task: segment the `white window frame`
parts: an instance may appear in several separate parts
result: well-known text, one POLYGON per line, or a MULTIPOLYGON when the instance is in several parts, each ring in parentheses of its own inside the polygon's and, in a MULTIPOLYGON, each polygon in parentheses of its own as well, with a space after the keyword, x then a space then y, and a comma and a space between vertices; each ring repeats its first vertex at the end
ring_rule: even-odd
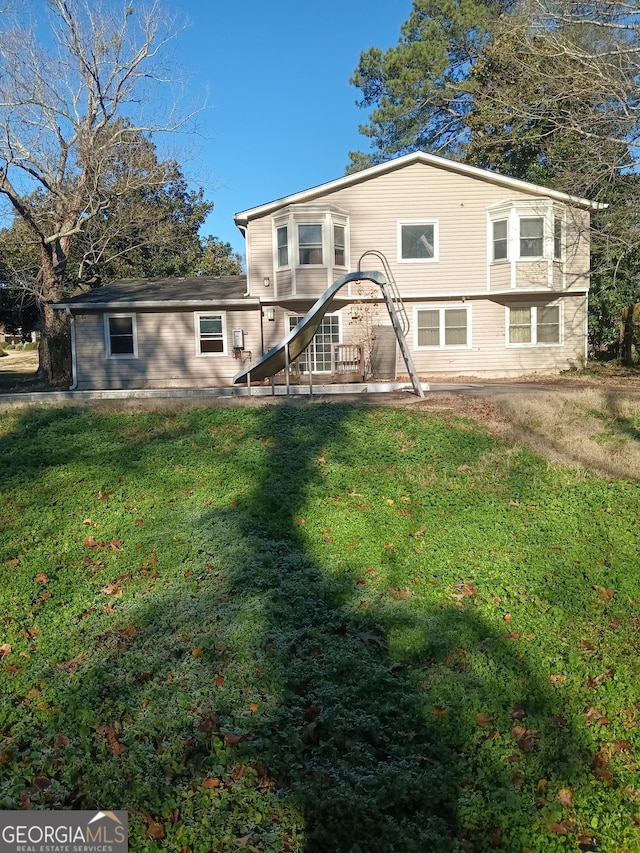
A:
POLYGON ((561 302, 556 302, 546 305, 532 305, 528 304, 518 305, 509 305, 505 306, 505 344, 507 348, 555 347, 562 346, 564 339, 564 328, 563 305, 561 302), (554 342, 538 342, 538 308, 558 308, 558 341, 554 342), (527 342, 510 342, 510 336, 511 323, 510 321, 512 309, 524 309, 529 308, 531 312, 530 318, 531 340, 527 342))
MULTIPOLYGON (((313 374, 330 374, 331 370, 317 370, 317 364, 315 348, 315 334, 311 342, 304 354, 298 358, 306 358, 308 366, 311 362, 313 374)), ((323 318, 323 322, 325 319, 332 320, 337 319, 338 331, 338 340, 330 343, 333 345, 341 343, 343 339, 342 316, 340 312, 327 312, 323 318)), ((291 320, 296 317, 298 323, 305 316, 294 312, 285 314, 285 334, 288 335, 297 324, 291 325, 291 320)), ((301 372, 309 372, 304 370, 303 368, 301 372)))
POLYGON ((487 245, 488 261, 490 265, 495 265, 509 263, 513 264, 534 263, 542 261, 559 263, 565 260, 565 252, 566 212, 565 208, 548 200, 508 200, 488 209, 487 245), (543 226, 541 255, 522 255, 521 221, 529 219, 542 219, 543 226), (494 225, 503 220, 507 221, 507 257, 496 259, 494 249, 494 225), (557 255, 558 236, 556 232, 556 222, 559 222, 561 231, 559 238, 561 256, 557 255))
POLYGON ((275 239, 276 269, 286 269, 290 268, 291 249, 290 232, 289 222, 275 225, 275 239), (278 237, 280 231, 284 231, 286 236, 286 241, 284 246, 279 246, 278 237), (285 249, 287 258, 286 263, 282 264, 280 262, 280 250, 285 249))
POLYGON ((331 250, 331 255, 334 267, 337 267, 347 269, 347 228, 346 223, 338 222, 331 220, 331 237, 332 241, 331 250), (341 247, 344 257, 343 263, 339 263, 336 256, 338 244, 336 241, 336 228, 341 228, 343 235, 343 243, 341 247))
POLYGON ((498 264, 509 263, 509 251, 510 229, 509 216, 502 217, 491 220, 491 262, 498 264), (501 258, 496 258, 496 242, 505 243, 505 257, 501 258), (505 237, 496 238, 495 231, 495 226, 504 223, 506 232, 505 237))
POLYGON ((398 263, 409 264, 435 263, 439 261, 439 220, 428 218, 397 221, 397 255, 398 263), (433 256, 424 258, 404 258, 402 252, 402 242, 403 228, 406 226, 418 226, 420 225, 433 227, 433 256))
POLYGON ((296 273, 301 271, 325 269, 330 279, 333 269, 348 270, 350 263, 350 236, 348 211, 330 206, 313 204, 289 205, 275 216, 272 223, 272 232, 273 268, 275 272, 291 270, 294 294, 295 288, 296 273), (300 226, 317 226, 321 228, 322 242, 315 245, 322 250, 322 264, 304 264, 300 262, 301 246, 299 232, 300 226), (344 263, 336 263, 336 246, 334 229, 337 225, 344 229, 344 263), (287 265, 280 265, 278 241, 278 231, 287 228, 287 265))
POLYGON ((325 262, 327 247, 327 243, 325 229, 325 223, 321 221, 311 221, 307 222, 297 221, 296 226, 297 256, 297 261, 296 266, 303 269, 316 268, 323 268, 327 266, 325 262), (319 243, 302 244, 300 238, 300 228, 309 228, 311 227, 320 229, 320 239, 319 243), (315 250, 319 247, 322 257, 321 263, 302 263, 301 256, 303 245, 305 249, 315 250))
POLYGON ((135 313, 109 313, 104 315, 104 330, 106 357, 109 359, 134 359, 138 357, 137 333, 137 321, 135 313), (132 328, 133 352, 129 353, 112 353, 111 342, 112 335, 109 321, 111 319, 130 319, 132 328))
POLYGON ((226 312, 222 311, 203 311, 194 313, 194 317, 195 347, 197 356, 206 358, 213 357, 225 357, 228 353, 226 316, 226 312), (221 335, 223 347, 222 351, 218 352, 203 352, 201 348, 202 339, 202 335, 200 327, 200 319, 209 317, 220 317, 222 330, 221 335))
POLYGON ((472 315, 471 306, 466 303, 449 303, 451 304, 441 305, 423 304, 414 306, 414 350, 418 351, 461 350, 471 349, 472 345, 472 315), (466 323, 467 339, 465 344, 446 344, 445 325, 445 313, 450 310, 464 310, 466 313, 466 323), (425 311, 437 311, 439 314, 439 331, 438 335, 439 339, 438 345, 419 345, 419 313, 425 311))

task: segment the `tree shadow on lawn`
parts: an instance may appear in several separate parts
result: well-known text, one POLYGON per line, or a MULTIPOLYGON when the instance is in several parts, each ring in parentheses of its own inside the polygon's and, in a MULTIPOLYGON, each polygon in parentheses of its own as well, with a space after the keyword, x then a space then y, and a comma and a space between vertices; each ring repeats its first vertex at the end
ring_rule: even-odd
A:
MULTIPOLYGON (((563 699, 534 671, 520 645, 499 634, 476 610, 472 596, 462 602, 362 596, 366 570, 355 553, 337 570, 312 556, 298 513, 323 478, 321 459, 327 445, 348 441, 349 407, 288 406, 263 409, 255 424, 262 451, 252 470, 252 485, 233 507, 204 507, 184 521, 203 565, 175 586, 150 576, 147 588, 116 603, 108 630, 92 634, 91 617, 78 622, 78 633, 87 635, 87 656, 42 674, 41 691, 14 708, 10 755, 23 788, 14 792, 27 807, 131 808, 131 849, 214 851, 245 849, 379 853, 420 851, 563 850, 549 826, 565 817, 556 794, 588 774, 589 752, 578 725, 563 716, 563 699)), ((485 444, 472 448, 467 432, 460 439, 460 461, 472 463, 485 444)))

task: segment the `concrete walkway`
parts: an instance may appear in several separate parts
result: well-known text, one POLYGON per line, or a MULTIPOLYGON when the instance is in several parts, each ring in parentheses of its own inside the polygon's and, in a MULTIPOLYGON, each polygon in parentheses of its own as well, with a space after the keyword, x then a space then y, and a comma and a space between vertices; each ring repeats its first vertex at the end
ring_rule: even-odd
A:
MULTIPOLYGON (((316 397, 336 396, 341 398, 361 395, 399 393, 413 395, 412 384, 404 382, 371 382, 343 384, 314 385, 311 393, 308 385, 290 385, 288 394, 285 385, 267 386, 254 386, 250 390, 245 387, 229 387, 194 389, 136 389, 26 392, 0 394, 0 406, 43 404, 55 404, 78 405, 92 401, 174 400, 240 400, 245 401, 249 398, 263 399, 292 397, 312 399, 316 397)), ((475 388, 474 384, 440 383, 423 383, 423 392, 458 392, 475 388)))

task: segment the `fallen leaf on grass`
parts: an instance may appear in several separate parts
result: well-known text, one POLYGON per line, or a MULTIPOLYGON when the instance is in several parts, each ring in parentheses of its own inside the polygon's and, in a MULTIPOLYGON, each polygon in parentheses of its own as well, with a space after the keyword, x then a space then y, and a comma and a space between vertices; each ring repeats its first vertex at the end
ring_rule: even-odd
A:
POLYGON ((216 714, 212 712, 200 719, 199 728, 200 731, 210 733, 219 733, 219 720, 216 714))
POLYGON ((564 674, 555 674, 550 676, 550 679, 552 683, 561 683, 566 682, 567 678, 568 677, 564 674))
POLYGON ((84 543, 85 547, 94 548, 104 548, 107 542, 101 541, 96 541, 92 535, 85 536, 84 543))
POLYGON ((97 733, 105 737, 108 741, 114 756, 121 756, 126 750, 126 748, 118 739, 114 726, 102 724, 96 727, 97 733))
POLYGON ((573 793, 572 789, 567 788, 563 788, 558 791, 557 797, 562 806, 569 808, 573 808, 573 793))
POLYGON ((441 706, 434 706, 433 711, 434 716, 441 717, 445 716, 447 713, 447 709, 441 706))
POLYGON ((512 616, 510 613, 506 613, 503 617, 503 620, 508 624, 510 624, 512 621, 512 616))
POLYGON ((595 590, 600 591, 600 600, 605 601, 611 600, 614 597, 615 591, 614 589, 602 587, 603 586, 594 585, 593 588, 595 590))
POLYGON ((252 713, 256 713, 259 709, 259 704, 257 703, 250 703, 248 706, 248 710, 252 713))
POLYGON ((518 790, 522 788, 525 782, 525 778, 521 771, 517 771, 512 774, 511 780, 514 787, 518 790))
POLYGON ((104 594, 118 596, 122 595, 122 588, 116 584, 110 584, 105 585, 101 590, 104 594))
POLYGON ((19 558, 14 558, 10 560, 8 560, 6 564, 10 566, 15 566, 21 563, 19 558))
POLYGON ((611 670, 609 670, 602 673, 597 676, 588 679, 587 683, 587 687, 593 689, 603 681, 606 679, 610 678, 614 675, 611 670))
POLYGON ((75 673, 77 670, 80 664, 87 656, 87 652, 81 652, 73 658, 64 662, 57 663, 56 666, 58 669, 68 673, 75 673))
POLYGON ((567 835, 569 831, 568 827, 563 823, 554 822, 550 824, 549 829, 552 832, 558 835, 567 835))
POLYGON ((156 840, 160 840, 165 838, 164 824, 155 821, 150 816, 145 817, 147 825, 147 829, 146 833, 149 838, 156 840))
POLYGON ((393 599, 397 600, 406 599, 411 596, 411 591, 407 588, 390 588, 390 594, 393 599))
POLYGON ((492 723, 492 718, 489 714, 480 713, 476 715, 475 721, 477 726, 484 727, 489 727, 492 723))
POLYGON ((224 677, 222 675, 218 674, 214 680, 214 685, 217 687, 224 685, 225 681, 224 677))
POLYGON ((202 784, 205 789, 211 789, 218 788, 222 786, 222 780, 217 777, 209 777, 204 780, 202 784))
POLYGON ((38 573, 34 578, 36 582, 44 584, 47 584, 49 580, 47 574, 43 573, 38 573))
POLYGON ((229 732, 224 734, 224 743, 231 745, 236 745, 246 739, 246 735, 238 735, 234 733, 229 732))
POLYGON ((12 646, 8 643, 3 643, 5 644, 0 645, 0 657, 3 657, 9 654, 11 654, 12 650, 12 646))
POLYGON ((451 597, 456 601, 458 607, 463 608, 463 599, 466 597, 472 596, 478 593, 478 591, 468 578, 464 582, 460 582, 454 585, 454 588, 459 591, 456 593, 451 593, 451 597))

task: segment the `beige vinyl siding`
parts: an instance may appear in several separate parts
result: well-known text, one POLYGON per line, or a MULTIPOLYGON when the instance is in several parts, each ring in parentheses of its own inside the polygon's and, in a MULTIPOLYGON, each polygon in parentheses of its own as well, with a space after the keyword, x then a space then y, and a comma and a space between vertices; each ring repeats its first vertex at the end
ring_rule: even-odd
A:
MULTIPOLYGON (((523 375, 529 373, 553 373, 576 366, 584 353, 584 335, 586 311, 586 299, 582 294, 574 297, 563 297, 559 300, 553 299, 552 304, 561 301, 564 327, 562 343, 558 345, 506 347, 506 316, 505 305, 550 305, 549 299, 478 299, 468 300, 465 304, 470 310, 469 336, 472 346, 467 349, 411 349, 417 372, 423 376, 437 375, 483 377, 487 378, 523 375)), ((436 303, 431 302, 406 302, 411 328, 408 339, 412 347, 414 338, 415 308, 431 308, 439 303, 441 307, 461 307, 444 302, 436 303)), ((398 353, 398 375, 406 375, 406 366, 398 353)))
POLYGON ((549 288, 550 284, 549 279, 549 272, 551 261, 524 261, 520 260, 515 263, 516 273, 516 289, 540 289, 549 288))
POLYGON ((490 288, 493 292, 497 290, 502 291, 511 288, 511 264, 502 262, 504 263, 499 263, 491 264, 489 268, 490 288))
MULTIPOLYGON (((498 286, 488 279, 489 270, 503 267, 488 263, 488 208, 506 201, 526 200, 534 197, 516 190, 432 166, 416 163, 334 192, 313 201, 314 206, 324 202, 349 212, 351 269, 356 269, 359 257, 368 250, 374 249, 385 254, 390 264, 403 296, 454 293, 481 293, 498 286), (417 221, 436 221, 439 233, 438 262, 398 263, 398 221, 417 221)), ((568 211, 566 227, 566 264, 570 274, 588 270, 588 239, 585 228, 589 214, 583 211, 568 211)), ((265 267, 273 264, 273 229, 271 215, 249 223, 257 242, 252 248, 251 279, 255 282, 265 267)), ((547 264, 543 272, 527 264, 525 269, 534 273, 534 280, 525 284, 548 288, 547 264)), ((376 258, 363 259, 363 269, 375 269, 380 265, 376 258)), ((320 295, 327 286, 318 278, 316 295, 320 295)), ((523 266, 518 280, 525 285, 523 266)))
POLYGON ((244 365, 242 360, 233 358, 231 335, 233 329, 243 329, 245 346, 244 358, 254 360, 261 354, 260 313, 258 309, 248 310, 232 310, 201 308, 198 313, 207 314, 225 313, 226 355, 198 355, 196 343, 196 311, 157 312, 151 311, 104 312, 108 314, 126 313, 136 315, 137 358, 107 358, 105 345, 104 316, 102 312, 76 315, 76 343, 77 385, 79 389, 154 388, 201 388, 231 385, 233 377, 244 365))
MULTIPOLYGON (((274 237, 271 219, 266 220, 257 220, 248 224, 246 237, 247 255, 247 271, 250 295, 259 298, 269 294, 263 283, 265 278, 269 278, 270 282, 269 290, 273 291, 276 280, 274 265, 274 237)), ((279 273, 278 285, 282 284, 286 290, 287 282, 281 278, 279 273)))
MULTIPOLYGON (((284 269, 282 270, 277 270, 274 274, 277 287, 274 293, 276 295, 280 298, 283 298, 291 296, 293 292, 292 283, 292 274, 290 269, 284 269)), ((261 288, 263 297, 266 295, 263 288, 261 288)))

